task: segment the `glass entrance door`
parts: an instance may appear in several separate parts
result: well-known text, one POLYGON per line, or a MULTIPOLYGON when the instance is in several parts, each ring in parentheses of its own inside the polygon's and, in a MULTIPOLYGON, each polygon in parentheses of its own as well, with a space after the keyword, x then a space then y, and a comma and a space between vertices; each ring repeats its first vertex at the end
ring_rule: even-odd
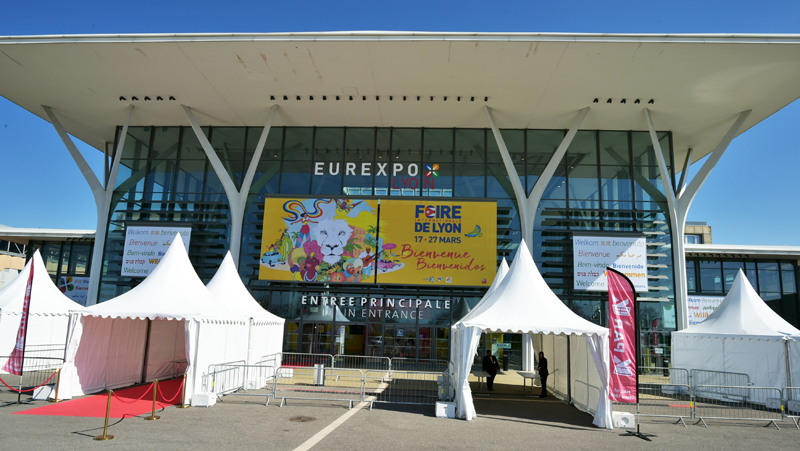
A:
POLYGON ((302 341, 301 347, 303 353, 315 353, 330 354, 333 350, 331 346, 334 334, 333 325, 329 323, 319 323, 314 322, 303 324, 302 341))
POLYGON ((368 330, 367 343, 367 356, 383 356, 383 324, 368 324, 367 332, 368 330))

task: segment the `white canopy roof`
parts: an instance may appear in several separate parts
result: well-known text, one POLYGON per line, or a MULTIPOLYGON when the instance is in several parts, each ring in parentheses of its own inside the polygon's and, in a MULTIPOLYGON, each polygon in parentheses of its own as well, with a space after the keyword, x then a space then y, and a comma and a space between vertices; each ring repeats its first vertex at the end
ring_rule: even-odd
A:
POLYGON ((242 282, 229 251, 216 273, 206 287, 220 304, 235 313, 250 317, 259 322, 274 324, 283 324, 285 320, 265 310, 253 297, 242 282))
POLYGON ((490 296, 481 301, 461 322, 466 327, 478 327, 485 331, 513 333, 578 334, 609 334, 607 329, 586 320, 571 311, 552 291, 542 277, 523 241, 518 249, 517 254, 508 272, 490 296))
POLYGON ((481 302, 490 296, 500 284, 503 280, 507 274, 509 270, 509 266, 506 259, 504 257, 501 263, 498 268, 496 275, 485 296, 481 300, 481 302))
POLYGON ((51 280, 43 263, 38 249, 17 277, 0 291, 0 311, 21 314, 31 265, 34 267, 34 277, 32 286, 31 297, 30 313, 44 315, 66 314, 71 310, 82 307, 81 305, 71 300, 61 293, 51 280))
MULTIPOLYGON (((509 268, 507 261, 504 257, 497 271, 495 278, 485 294, 476 305, 475 308, 481 305, 494 291, 508 272, 509 268)), ((459 308, 457 317, 466 318, 471 310, 466 303, 466 299, 462 299, 462 302, 459 308)), ((458 320, 456 324, 461 322, 463 320, 458 320)))
POLYGON ((703 335, 746 335, 778 337, 788 335, 798 335, 800 331, 782 318, 767 305, 755 291, 742 271, 740 269, 731 288, 721 305, 703 322, 672 334, 703 335))
POLYGON ((120 318, 151 319, 174 319, 178 320, 204 317, 222 320, 234 320, 245 321, 245 317, 226 310, 219 304, 197 275, 189 259, 180 235, 176 235, 166 254, 149 276, 136 287, 117 297, 102 303, 86 308, 72 310, 85 316, 120 318))

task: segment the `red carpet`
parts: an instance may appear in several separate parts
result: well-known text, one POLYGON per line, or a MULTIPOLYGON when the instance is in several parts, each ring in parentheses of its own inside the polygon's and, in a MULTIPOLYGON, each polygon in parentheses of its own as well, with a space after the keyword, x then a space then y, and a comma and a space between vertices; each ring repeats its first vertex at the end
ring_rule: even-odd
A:
MULTIPOLYGON (((57 403, 55 403, 23 411, 15 412, 15 414, 65 416, 90 417, 104 417, 106 412, 108 393, 57 403)), ((153 384, 139 386, 125 389, 115 390, 111 398, 110 418, 124 418, 136 416, 152 412, 153 396, 153 384)), ((169 406, 179 404, 182 400, 182 387, 183 379, 177 380, 158 381, 158 394, 156 404, 156 410, 169 406)))

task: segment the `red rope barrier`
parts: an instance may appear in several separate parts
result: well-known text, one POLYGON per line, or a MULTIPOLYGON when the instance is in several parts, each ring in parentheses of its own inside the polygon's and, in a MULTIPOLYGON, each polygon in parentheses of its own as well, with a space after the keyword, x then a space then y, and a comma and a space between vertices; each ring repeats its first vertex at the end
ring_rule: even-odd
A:
POLYGON ((144 398, 145 394, 146 396, 152 388, 154 384, 150 384, 150 385, 146 391, 137 399, 130 401, 124 401, 122 397, 121 399, 114 391, 113 396, 121 402, 123 403, 130 404, 134 403, 144 398))
POLYGON ((158 388, 158 392, 160 396, 161 396, 165 403, 170 403, 172 402, 180 395, 181 391, 181 386, 182 388, 184 383, 182 380, 181 383, 174 397, 170 399, 166 399, 166 397, 161 390, 161 389, 160 385, 158 388))
POLYGON ((55 371, 45 382, 38 386, 30 389, 23 390, 19 390, 14 388, 10 386, 4 381, 0 377, 0 382, 1 382, 9 389, 16 392, 20 393, 31 392, 47 384, 58 372, 59 371, 55 371))

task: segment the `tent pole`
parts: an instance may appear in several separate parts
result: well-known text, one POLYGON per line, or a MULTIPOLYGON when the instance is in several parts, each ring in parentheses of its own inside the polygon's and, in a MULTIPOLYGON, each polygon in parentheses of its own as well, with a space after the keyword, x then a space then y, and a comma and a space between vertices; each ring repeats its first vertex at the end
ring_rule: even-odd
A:
POLYGON ((72 327, 72 314, 68 313, 67 316, 67 323, 65 342, 65 347, 63 357, 63 361, 61 362, 66 362, 69 343, 71 327, 72 327))
MULTIPOLYGON (((791 358, 790 351, 789 340, 784 339, 785 365, 786 363, 786 375, 787 379, 784 385, 786 387, 790 387, 794 386, 792 376, 791 358)), ((792 390, 787 390, 787 400, 792 400, 792 390)))
POLYGON ((570 405, 572 404, 571 397, 572 380, 571 379, 571 335, 566 335, 567 341, 567 404, 570 405))
POLYGON ((254 326, 254 318, 250 318, 248 330, 248 342, 247 347, 246 364, 249 365, 257 363, 255 362, 251 362, 250 355, 251 350, 251 346, 252 330, 254 326))
POLYGON ((143 364, 142 371, 141 379, 141 383, 146 383, 147 367, 149 355, 149 348, 151 328, 151 321, 148 317, 147 322, 146 339, 145 344, 143 364))

